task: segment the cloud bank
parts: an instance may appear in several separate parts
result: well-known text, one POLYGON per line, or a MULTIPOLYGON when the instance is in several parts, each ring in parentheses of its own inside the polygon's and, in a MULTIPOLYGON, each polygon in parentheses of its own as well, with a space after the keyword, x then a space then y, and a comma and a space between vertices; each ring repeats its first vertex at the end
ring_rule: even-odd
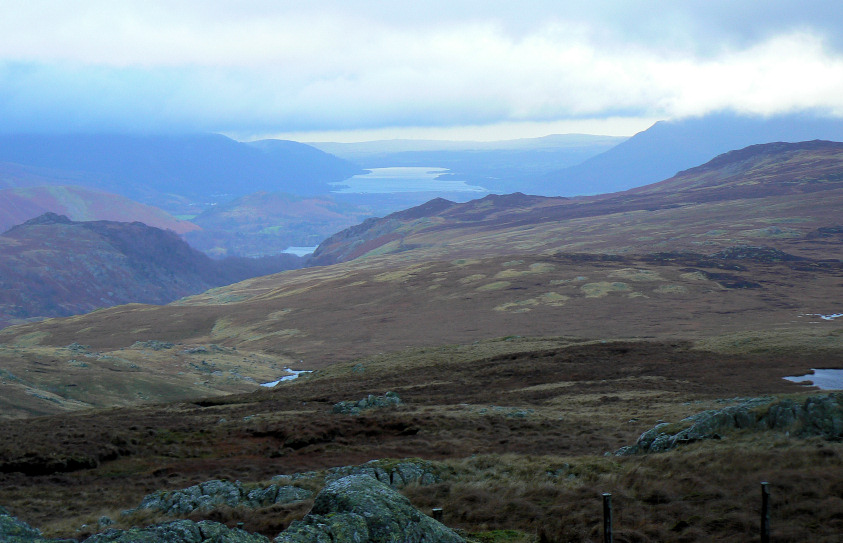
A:
POLYGON ((843 117, 843 47, 839 44, 843 14, 836 4, 797 7, 791 2, 710 1, 668 2, 591 2, 589 8, 539 1, 521 7, 508 3, 459 1, 442 3, 224 1, 138 2, 85 1, 60 3, 37 1, 9 2, 0 25, 0 130, 8 132, 128 131, 133 132, 225 132, 245 137, 282 132, 368 130, 395 127, 436 127, 542 123, 608 118, 675 118, 728 110, 761 115, 807 110, 843 117))

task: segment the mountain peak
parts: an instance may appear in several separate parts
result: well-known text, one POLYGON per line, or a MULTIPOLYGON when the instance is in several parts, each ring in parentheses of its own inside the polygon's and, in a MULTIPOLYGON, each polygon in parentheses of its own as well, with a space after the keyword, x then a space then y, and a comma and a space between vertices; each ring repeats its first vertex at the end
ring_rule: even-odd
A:
POLYGON ((51 212, 47 212, 39 216, 26 221, 21 226, 45 225, 56 224, 72 224, 72 221, 67 216, 51 212))

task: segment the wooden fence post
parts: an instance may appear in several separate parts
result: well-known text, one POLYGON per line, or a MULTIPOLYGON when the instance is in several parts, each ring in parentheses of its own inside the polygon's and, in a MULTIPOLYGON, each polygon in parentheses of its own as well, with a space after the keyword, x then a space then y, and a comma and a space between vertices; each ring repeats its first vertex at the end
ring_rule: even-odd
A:
POLYGON ((603 539, 604 543, 612 543, 613 538, 612 531, 612 512, 611 493, 602 493, 603 501, 603 539))
POLYGON ((761 482, 761 495, 762 499, 761 512, 761 543, 770 543, 770 495, 768 487, 768 482, 761 482))

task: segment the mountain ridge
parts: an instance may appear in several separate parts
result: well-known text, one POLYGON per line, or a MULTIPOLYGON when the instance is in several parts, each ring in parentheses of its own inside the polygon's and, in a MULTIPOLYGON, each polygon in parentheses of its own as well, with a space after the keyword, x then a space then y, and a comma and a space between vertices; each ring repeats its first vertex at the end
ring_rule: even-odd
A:
MULTIPOLYGON (((146 202, 160 201, 163 195, 173 193, 193 198, 221 193, 241 195, 260 190, 286 190, 303 194, 317 194, 329 191, 330 182, 339 181, 361 172, 360 168, 348 162, 298 142, 266 142, 242 143, 218 134, 151 136, 137 136, 117 134, 83 135, 20 135, 0 135, 0 162, 20 165, 17 171, 38 173, 38 184, 45 184, 45 180, 56 179, 57 184, 67 184, 67 178, 74 178, 74 183, 101 190, 108 190, 146 202)), ((5 178, 3 188, 11 188, 10 183, 27 183, 25 176, 23 180, 16 178, 5 178)))
MULTIPOLYGON (((395 250, 408 246, 427 245, 446 246, 445 240, 429 243, 435 232, 450 231, 452 245, 461 235, 457 232, 466 231, 462 246, 468 250, 470 230, 479 226, 480 219, 497 228, 536 225, 544 225, 550 232, 559 221, 596 220, 603 216, 649 212, 675 216, 702 204, 722 202, 727 206, 744 199, 766 199, 792 197, 784 203, 800 213, 823 213, 823 220, 816 222, 815 228, 835 225, 833 204, 843 191, 843 143, 818 141, 763 144, 721 155, 702 165, 682 172, 664 181, 619 192, 586 197, 569 198, 516 195, 501 196, 493 195, 466 203, 438 203, 435 207, 423 206, 379 219, 371 219, 347 231, 337 233, 317 248, 312 263, 329 264, 363 256, 371 250, 383 255, 389 245, 395 250), (819 200, 812 211, 811 192, 827 192, 831 201, 819 200)), ((572 230, 568 235, 586 245, 598 242, 603 237, 572 230)), ((746 237, 746 243, 752 244, 754 239, 762 239, 767 243, 785 243, 788 238, 763 238, 763 232, 754 238, 746 237)), ((652 242, 644 245, 655 251, 659 244, 652 242)), ((665 240, 671 237, 666 231, 662 235, 665 240)), ((693 246, 683 246, 682 250, 691 250, 693 246)))
POLYGON ((793 142, 819 139, 843 142, 843 119, 824 119, 806 114, 783 115, 766 118, 723 113, 701 117, 670 121, 661 121, 601 154, 586 160, 580 164, 550 173, 536 187, 539 194, 570 196, 617 192, 657 182, 705 162, 722 153, 756 144, 780 141, 793 142))

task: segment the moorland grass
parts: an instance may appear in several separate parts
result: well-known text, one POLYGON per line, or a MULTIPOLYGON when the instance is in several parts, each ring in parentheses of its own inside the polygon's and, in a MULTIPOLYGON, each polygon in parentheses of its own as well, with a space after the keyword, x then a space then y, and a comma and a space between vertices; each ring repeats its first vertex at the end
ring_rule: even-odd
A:
MULTIPOLYGON (((79 528, 105 514, 118 520, 117 527, 163 520, 157 516, 120 518, 119 511, 137 506, 145 495, 157 490, 178 489, 211 479, 263 482, 275 475, 361 463, 378 458, 418 457, 441 462, 453 475, 429 487, 409 486, 404 491, 421 510, 444 507, 446 523, 486 541, 600 541, 600 493, 614 493, 617 541, 750 541, 757 536, 758 482, 768 479, 773 492, 776 541, 834 541, 843 526, 843 477, 841 444, 814 439, 805 441, 775 433, 732 433, 719 442, 698 443, 658 455, 626 457, 603 456, 633 441, 660 420, 675 423, 693 413, 726 405, 751 395, 788 395, 798 399, 809 393, 782 378, 806 360, 766 355, 715 353, 682 342, 586 341, 569 338, 537 339, 510 337, 471 345, 411 349, 337 365, 272 390, 178 404, 89 411, 18 421, 0 421, 0 477, 4 506, 51 537, 75 537, 79 528), (352 416, 332 414, 333 403, 396 391, 405 403, 352 416)), ((190 518, 209 518, 272 536, 306 513, 309 501, 299 504, 258 509, 220 508, 190 518)))

